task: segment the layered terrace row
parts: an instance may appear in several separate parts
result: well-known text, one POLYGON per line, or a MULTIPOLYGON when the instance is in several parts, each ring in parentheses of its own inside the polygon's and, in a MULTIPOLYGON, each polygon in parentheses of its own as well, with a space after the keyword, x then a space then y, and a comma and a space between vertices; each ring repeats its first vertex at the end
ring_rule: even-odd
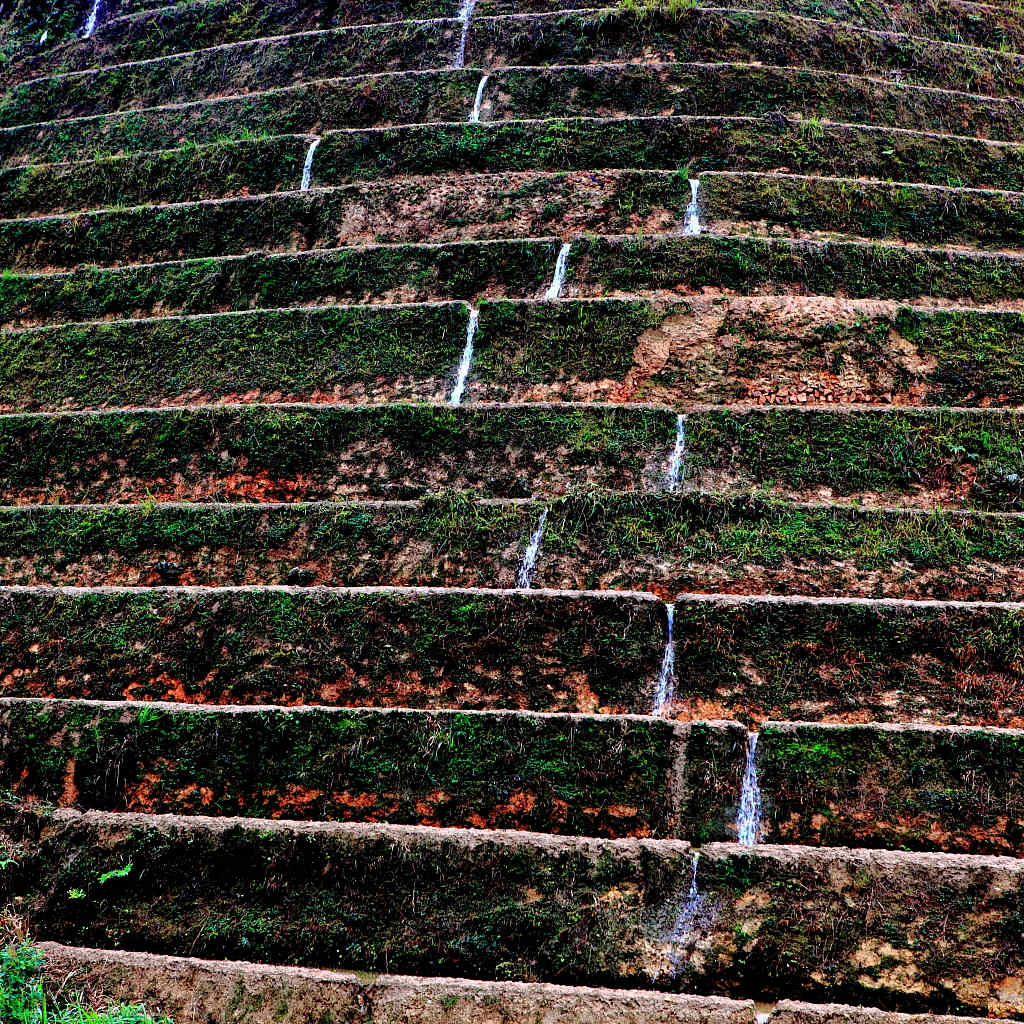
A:
POLYGON ((1012 7, 948 0, 912 5, 758 1, 741 9, 415 0, 333 3, 119 0, 40 7, 18 0, 0 25, 0 362, 0 901, 45 947, 50 978, 72 975, 94 1001, 145 999, 152 1010, 211 1024, 684 1020, 688 1024, 953 1024, 938 1013, 1023 1018, 1024 690, 1024 479, 1021 234, 1024 206, 1024 17, 1012 7))

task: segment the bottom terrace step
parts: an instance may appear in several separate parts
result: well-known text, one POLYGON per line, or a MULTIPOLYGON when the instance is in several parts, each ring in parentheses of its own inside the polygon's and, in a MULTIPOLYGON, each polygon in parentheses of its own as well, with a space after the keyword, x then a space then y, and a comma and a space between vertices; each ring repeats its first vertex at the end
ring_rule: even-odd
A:
MULTIPOLYGON (((144 1003, 151 1013, 161 1013, 188 1024, 362 1024, 506 1024, 510 1021, 542 1021, 546 1024, 755 1024, 755 1002, 648 991, 389 975, 368 976, 312 969, 196 959, 42 943, 46 976, 54 984, 82 990, 96 1006, 112 1003, 144 1003)), ((764 1024, 957 1024, 966 1018, 898 1014, 866 1007, 805 1003, 783 1000, 762 1019, 764 1024)))
POLYGON ((0 840, 8 867, 0 876, 0 899, 30 921, 36 937, 65 943, 309 966, 679 990, 728 995, 786 996, 883 1004, 892 1009, 1024 1015, 1024 952, 1020 940, 1020 909, 1024 895, 1024 861, 1007 858, 720 844, 694 849, 675 840, 606 840, 414 827, 162 817, 61 811, 46 814, 9 810, 0 840))
MULTIPOLYGON (((183 1024, 423 1024, 504 1024, 533 1021, 549 1024, 755 1024, 754 1002, 649 991, 560 986, 548 984, 360 974, 93 949, 44 943, 45 974, 56 985, 83 991, 94 1005, 143 1003, 152 1014, 164 1014, 183 1024)), ((785 1004, 791 1014, 800 1010, 797 1004, 785 1004)), ((790 1018, 785 1024, 800 1024, 802 1017, 790 1018)))

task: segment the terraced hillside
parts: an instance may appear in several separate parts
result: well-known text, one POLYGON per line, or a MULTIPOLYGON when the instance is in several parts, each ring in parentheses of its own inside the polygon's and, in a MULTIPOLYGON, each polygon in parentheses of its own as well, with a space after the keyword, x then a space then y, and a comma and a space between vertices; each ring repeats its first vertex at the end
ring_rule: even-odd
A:
POLYGON ((1024 1019, 1024 8, 959 0, 747 0, 744 7, 563 8, 571 0, 189 0, 13 0, 0 22, 0 704, 0 906, 44 947, 53 979, 192 1022, 685 1022, 689 1024, 941 1024, 941 1015, 1024 1019))

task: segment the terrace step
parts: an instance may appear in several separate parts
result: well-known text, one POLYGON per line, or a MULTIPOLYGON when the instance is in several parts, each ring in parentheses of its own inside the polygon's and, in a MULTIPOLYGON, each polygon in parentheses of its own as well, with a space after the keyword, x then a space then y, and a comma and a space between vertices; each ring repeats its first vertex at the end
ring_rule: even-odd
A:
MULTIPOLYGON (((541 298, 549 291, 560 244, 558 239, 509 239, 448 243, 413 243, 201 258, 112 269, 90 267, 63 273, 7 273, 0 281, 0 325, 10 327, 261 308, 271 310, 331 302, 401 302, 492 297, 541 298)), ((811 240, 704 233, 697 236, 587 236, 573 239, 559 295, 563 298, 644 295, 772 295, 830 296, 836 293, 855 299, 947 300, 1015 309, 1024 297, 1024 255, 833 240, 811 240)))
POLYGON ((656 708, 682 720, 721 719, 990 725, 1021 728, 1024 714, 1019 696, 1024 604, 695 595, 677 597, 674 615, 674 669, 656 698, 667 638, 666 606, 648 594, 634 592, 388 588, 9 588, 2 590, 0 634, 7 640, 0 665, 6 696, 175 701, 210 704, 308 704, 477 710, 516 709, 574 713, 651 714, 656 708))
POLYGON ((835 993, 909 1010, 1020 1013, 1015 986, 1024 969, 1013 923, 1021 891, 1024 862, 1008 858, 712 844, 701 848, 697 864, 698 903, 688 897, 694 850, 681 841, 607 840, 371 825, 266 822, 59 811, 45 818, 23 813, 5 827, 3 840, 16 866, 0 878, 4 900, 30 913, 40 938, 80 945, 119 942, 138 951, 249 959, 336 969, 354 947, 363 966, 492 978, 499 972, 565 983, 687 988, 718 995, 758 990, 766 995, 835 993), (881 987, 859 962, 874 955, 886 965, 912 964, 914 968, 889 971, 881 987), (689 938, 672 941, 681 916, 692 910, 689 938), (567 957, 565 952, 586 946, 587 957, 567 957), (927 945, 912 938, 924 932, 934 937, 927 945))
POLYGON ((751 11, 747 5, 741 8, 698 7, 675 16, 670 10, 652 10, 639 17, 633 11, 610 8, 542 14, 519 14, 472 18, 466 55, 468 65, 482 66, 604 63, 635 60, 674 61, 683 53, 688 60, 762 64, 780 66, 797 64, 821 70, 899 78, 910 83, 998 96, 1019 97, 1024 76, 1024 55, 936 41, 905 33, 868 29, 792 14, 787 3, 785 13, 751 11))
MULTIPOLYGON (((300 83, 269 90, 127 111, 39 123, 0 130, 0 156, 7 165, 71 161, 124 153, 177 148, 186 142, 208 143, 221 139, 310 132, 342 127, 370 127, 398 123, 419 123, 466 120, 472 109, 481 73, 475 70, 451 69, 440 71, 398 71, 300 83)), ((1014 116, 1007 108, 1007 123, 1014 116)))
POLYGON ((126 13, 113 19, 104 10, 104 20, 88 40, 76 39, 51 48, 45 52, 8 63, 4 73, 6 81, 22 81, 39 76, 74 72, 234 43, 374 23, 399 23, 412 20, 449 19, 458 16, 459 0, 358 0, 330 7, 303 3, 299 0, 278 0, 273 4, 258 3, 254 0, 195 0, 152 10, 126 13))
POLYGON ((869 724, 846 725, 766 722, 762 727, 757 744, 759 780, 767 819, 763 842, 880 847, 1021 856, 1024 851, 1024 731, 869 724))
MULTIPOLYGON (((744 9, 802 15, 818 21, 834 21, 845 25, 907 33, 926 38, 1005 50, 1021 49, 1024 41, 1024 28, 1019 9, 1009 4, 970 3, 963 0, 938 0, 925 6, 909 6, 879 2, 863 5, 842 0, 824 5, 814 0, 744 0, 744 9)), ((479 0, 473 11, 476 17, 504 14, 547 13, 562 10, 593 8, 593 0, 479 0)), ((685 11, 675 17, 686 18, 685 11)))
POLYGON ((309 406, 291 405, 119 411, 55 416, 0 416, 0 491, 7 503, 169 500, 302 500, 343 497, 409 499, 442 489, 473 489, 482 496, 527 497, 534 493, 560 494, 577 487, 599 486, 622 490, 652 489, 662 485, 675 435, 675 415, 657 407, 548 406, 459 407, 401 404, 392 406, 309 406))
POLYGON ((302 68, 314 68, 316 79, 388 70, 405 71, 450 66, 458 45, 461 23, 455 20, 349 27, 248 41, 106 67, 30 79, 16 84, 6 81, 7 89, 0 101, 0 126, 14 126, 62 118, 109 112, 283 86, 303 80, 302 68))
MULTIPOLYGON (((0 321, 4 326, 102 320, 111 317, 157 317, 182 313, 218 313, 256 308, 270 310, 330 303, 383 301, 407 303, 495 295, 541 298, 549 287, 560 244, 558 239, 522 239, 458 243, 360 247, 273 254, 257 252, 245 256, 197 259, 113 270, 90 268, 62 275, 6 275, 0 282, 0 321)), ((998 288, 1018 265, 1014 257, 967 261, 953 255, 932 257, 936 263, 948 261, 956 268, 951 276, 982 279, 991 267, 993 284, 979 286, 989 297, 1012 296, 1012 277, 1005 290, 998 288)))
MULTIPOLYGON (((503 982, 344 973, 301 968, 180 958, 116 950, 100 950, 41 943, 48 979, 74 977, 97 1005, 145 1003, 152 1013, 163 1013, 181 1021, 188 1012, 204 1024, 226 1024, 243 1020, 248 1024, 279 1024, 282 1015, 296 1024, 309 1024, 322 1019, 375 1024, 440 1024, 497 1024, 537 1016, 553 1024, 752 1024, 755 1011, 751 1001, 655 992, 517 982, 503 982)), ((903 1024, 892 1019, 878 1024, 903 1024)))
MULTIPOLYGON (((905 306, 881 300, 845 300, 812 296, 774 298, 704 297, 665 303, 636 299, 482 301, 479 306, 466 387, 466 400, 480 402, 575 401, 806 404, 892 403, 905 406, 1024 405, 1024 312, 992 308, 905 306)), ((0 411, 188 404, 245 400, 331 402, 443 401, 453 390, 468 333, 470 306, 460 303, 443 303, 266 309, 49 326, 0 332, 0 411)), ((548 265, 516 260, 508 271, 534 277, 554 269, 554 245, 542 242, 533 249, 548 265)), ((590 267, 597 279, 616 271, 599 266, 603 255, 611 265, 619 254, 605 250, 590 267)))
MULTIPOLYGON (((1014 99, 999 99, 813 69, 725 64, 622 64, 535 68, 497 68, 490 71, 480 94, 479 119, 486 121, 582 116, 729 115, 817 119, 928 130, 944 134, 1016 141, 1024 141, 1024 104, 1014 99)), ((481 77, 478 70, 454 69, 439 71, 388 72, 357 77, 311 81, 260 92, 0 129, 0 160, 9 165, 70 161, 129 152, 176 148, 184 142, 208 143, 218 139, 315 132, 347 127, 372 127, 395 123, 466 121, 473 111, 481 77)))
POLYGON ((89 809, 312 820, 372 821, 433 826, 518 829, 573 835, 673 837, 706 840, 733 838, 746 732, 734 723, 671 723, 660 719, 612 716, 540 715, 521 712, 460 712, 310 708, 196 708, 189 705, 0 699, 0 782, 21 800, 89 809))
MULTIPOLYGON (((1024 187, 1024 145, 942 136, 908 130, 853 125, 792 122, 774 126, 762 119, 681 116, 400 126, 386 129, 344 129, 324 133, 315 154, 312 181, 320 186, 403 176, 538 170, 570 171, 627 168, 669 170, 685 166, 691 178, 709 171, 755 171, 879 178, 887 172, 910 184, 966 184, 989 189, 1018 190, 1024 187)), ((0 197, 11 216, 37 216, 101 208, 114 202, 163 204, 223 198, 242 193, 298 190, 311 138, 293 135, 233 142, 59 164, 0 170, 0 197)))
MULTIPOLYGON (((552 235, 681 233, 692 191, 686 176, 678 172, 605 170, 585 172, 523 172, 500 175, 455 175, 368 182, 333 188, 154 207, 116 208, 42 218, 0 220, 0 254, 11 268, 45 270, 89 264, 133 263, 240 254, 254 250, 290 252, 352 244, 424 242, 444 243, 498 238, 519 239, 552 235)), ((832 240, 830 233, 949 246, 968 244, 1020 253, 1024 219, 1024 193, 992 191, 775 174, 709 172, 701 173, 701 215, 706 227, 721 233, 787 234, 832 240)))
MULTIPOLYGON (((674 838, 703 842, 734 839, 748 735, 741 725, 719 722, 672 723, 658 718, 482 712, 305 708, 206 708, 169 704, 0 698, 0 783, 18 799, 80 809, 309 820, 380 821, 396 824, 518 829, 569 835, 674 838)), ((894 725, 765 722, 757 738, 759 842, 1022 856, 1024 852, 1024 730, 894 725)))
MULTIPOLYGON (((629 12, 610 10, 474 18, 471 23, 465 60, 470 67, 558 65, 630 62, 638 57, 657 62, 673 62, 681 52, 689 61, 792 65, 795 59, 811 68, 872 76, 898 76, 914 84, 1013 98, 1024 91, 1024 55, 926 40, 916 36, 855 28, 774 12, 754 13, 742 9, 698 8, 679 18, 657 10, 641 20, 629 12)), ((315 68, 318 78, 388 69, 442 68, 457 63, 461 22, 445 19, 332 29, 223 44, 209 48, 34 78, 31 60, 7 71, 8 92, 0 104, 0 126, 10 126, 287 85, 307 77, 295 69, 315 68)))
POLYGON ((687 491, 680 493, 616 494, 591 492, 547 502, 477 500, 466 494, 443 494, 418 502, 330 502, 310 504, 154 504, 139 506, 0 506, 0 579, 17 585, 122 586, 172 584, 221 586, 279 584, 298 577, 327 586, 442 586, 504 588, 515 587, 529 541, 542 514, 546 515, 530 584, 539 588, 648 590, 669 601, 684 592, 1016 601, 1024 590, 1024 518, 1015 515, 811 505, 687 491))
MULTIPOLYGON (((677 433, 676 414, 662 406, 539 404, 528 405, 258 406, 228 406, 0 416, 0 497, 7 504, 197 500, 310 500, 340 498, 412 499, 444 489, 474 490, 479 497, 518 498, 596 487, 622 491, 663 490, 677 433)), ((1024 467, 1021 456, 1024 419, 1012 410, 705 408, 686 414, 683 477, 689 487, 806 500, 1013 511, 1024 510, 1024 467)))

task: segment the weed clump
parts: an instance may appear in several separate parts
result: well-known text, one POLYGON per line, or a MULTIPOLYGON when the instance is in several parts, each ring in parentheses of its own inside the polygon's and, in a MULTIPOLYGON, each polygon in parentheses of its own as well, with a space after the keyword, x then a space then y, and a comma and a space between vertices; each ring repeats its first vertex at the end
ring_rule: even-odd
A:
POLYGON ((54 997, 47 994, 42 971, 44 959, 42 952, 29 942, 19 941, 0 949, 0 1020, 8 1024, 174 1024, 166 1018, 154 1018, 142 1006, 116 1006, 101 1010, 95 1010, 83 1004, 80 998, 73 995, 54 997))

